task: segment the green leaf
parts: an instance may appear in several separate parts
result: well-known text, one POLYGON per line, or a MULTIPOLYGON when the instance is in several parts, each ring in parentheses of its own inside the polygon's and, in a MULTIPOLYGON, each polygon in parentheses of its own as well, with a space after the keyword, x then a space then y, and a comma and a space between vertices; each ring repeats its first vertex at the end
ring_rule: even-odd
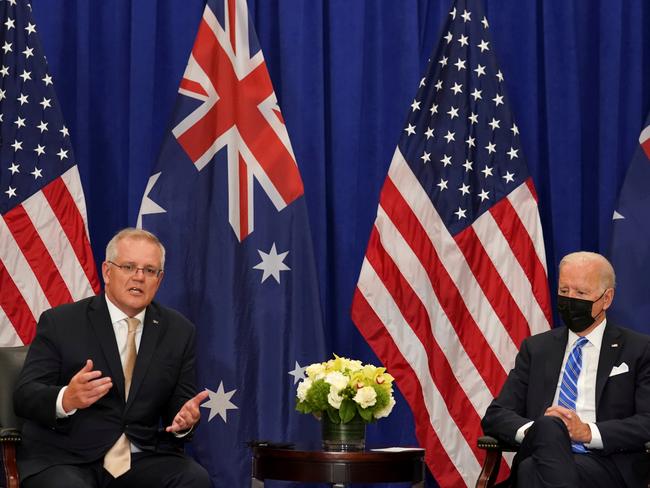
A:
POLYGON ((367 422, 371 422, 373 419, 373 414, 371 410, 369 409, 365 409, 358 407, 357 410, 360 416, 367 422))
POLYGON ((341 423, 341 419, 339 415, 339 411, 330 406, 326 409, 326 410, 329 417, 332 422, 337 424, 341 423))
POLYGON ((342 423, 346 423, 350 422, 355 415, 356 411, 355 405, 353 401, 348 399, 344 399, 341 404, 339 411, 342 423))

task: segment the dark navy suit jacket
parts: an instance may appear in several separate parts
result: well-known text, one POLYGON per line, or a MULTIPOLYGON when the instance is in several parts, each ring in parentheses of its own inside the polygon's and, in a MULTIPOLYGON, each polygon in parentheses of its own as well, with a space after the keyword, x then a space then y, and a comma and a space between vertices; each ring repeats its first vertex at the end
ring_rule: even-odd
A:
MULTIPOLYGON (((650 467, 650 457, 644 453, 644 443, 650 440, 650 336, 645 335, 607 323, 603 336, 596 378, 596 424, 601 434, 604 447, 598 454, 611 456, 629 487, 646 486, 650 467), (626 362, 629 372, 611 376, 612 368, 626 362)), ((484 433, 514 444, 516 431, 526 423, 542 416, 547 408, 552 405, 568 340, 568 329, 562 327, 529 337, 523 341, 515 363, 499 395, 488 408, 482 422, 484 433)))
POLYGON ((22 479, 55 464, 87 463, 101 459, 123 432, 139 449, 163 452, 176 452, 181 449, 183 441, 163 431, 186 401, 196 395, 195 374, 194 326, 177 312, 153 303, 147 309, 128 401, 125 401, 123 372, 113 329, 104 294, 45 311, 39 320, 36 333, 14 393, 14 406, 17 414, 26 420, 22 431, 23 439, 18 452, 18 465, 22 479), (87 359, 92 359, 95 369, 112 378, 113 386, 105 396, 86 409, 80 409, 68 418, 56 419, 55 407, 58 392, 84 366, 87 359))

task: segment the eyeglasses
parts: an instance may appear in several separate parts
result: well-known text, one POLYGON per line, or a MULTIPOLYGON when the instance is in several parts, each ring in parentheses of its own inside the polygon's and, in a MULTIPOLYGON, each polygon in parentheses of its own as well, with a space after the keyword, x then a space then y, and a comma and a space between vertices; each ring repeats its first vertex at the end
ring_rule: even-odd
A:
POLYGON ((159 277, 163 270, 151 267, 152 266, 138 267, 132 263, 126 263, 121 265, 109 260, 107 262, 112 265, 115 266, 128 275, 132 275, 136 274, 138 270, 143 270, 143 275, 149 278, 154 278, 159 277))

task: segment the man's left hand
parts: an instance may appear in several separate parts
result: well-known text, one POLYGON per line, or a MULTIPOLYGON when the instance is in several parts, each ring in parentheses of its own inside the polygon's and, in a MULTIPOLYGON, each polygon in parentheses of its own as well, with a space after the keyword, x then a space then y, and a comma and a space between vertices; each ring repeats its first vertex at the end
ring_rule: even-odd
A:
POLYGON ((200 420, 200 412, 199 407, 201 403, 209 397, 209 390, 204 390, 186 402, 175 416, 171 425, 165 428, 166 431, 176 433, 185 431, 190 429, 200 420))
POLYGON ((561 406, 551 406, 546 410, 545 415, 559 417, 564 423, 568 430, 571 440, 575 442, 588 443, 592 440, 591 430, 588 424, 583 422, 582 421, 575 411, 566 408, 561 406))

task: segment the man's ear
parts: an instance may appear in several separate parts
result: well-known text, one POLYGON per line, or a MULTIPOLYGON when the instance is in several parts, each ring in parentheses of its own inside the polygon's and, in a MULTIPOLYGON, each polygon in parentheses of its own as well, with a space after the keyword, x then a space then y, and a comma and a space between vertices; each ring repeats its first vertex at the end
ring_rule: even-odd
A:
POLYGON ((109 272, 110 266, 108 262, 104 261, 102 264, 102 275, 104 282, 105 285, 109 283, 109 279, 110 275, 109 272))
POLYGON ((164 272, 165 271, 161 272, 157 279, 156 289, 156 293, 159 288, 162 282, 164 276, 164 272))
POLYGON ((615 292, 614 288, 608 288, 605 293, 604 298, 604 300, 603 309, 606 310, 610 307, 613 301, 614 296, 615 292))

